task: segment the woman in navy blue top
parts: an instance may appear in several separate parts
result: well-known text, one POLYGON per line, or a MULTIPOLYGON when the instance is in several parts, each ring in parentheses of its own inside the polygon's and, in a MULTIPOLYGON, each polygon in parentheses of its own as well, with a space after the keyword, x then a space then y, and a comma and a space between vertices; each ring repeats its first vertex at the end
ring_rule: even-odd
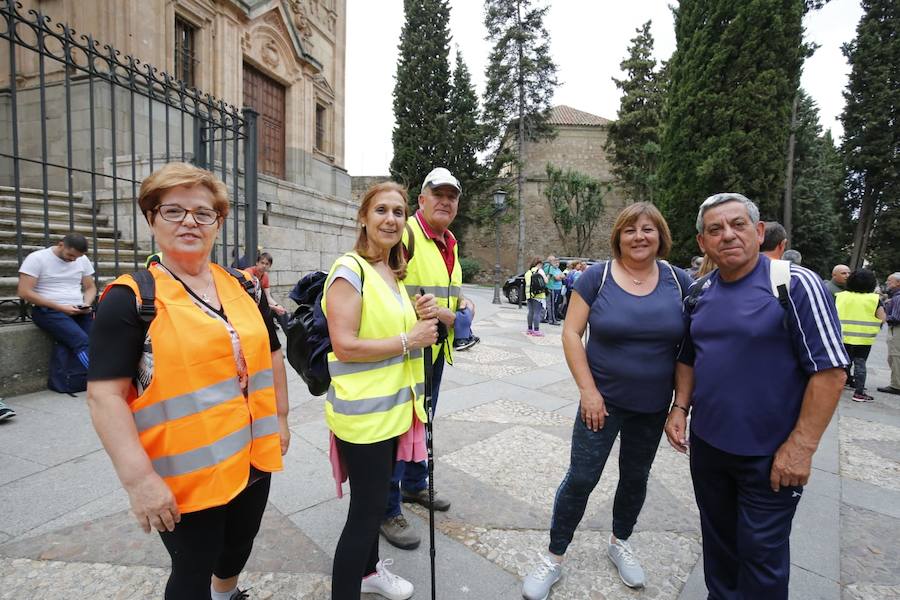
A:
POLYGON ((676 354, 685 333, 681 302, 692 280, 688 274, 662 260, 671 249, 671 236, 664 218, 652 204, 640 202, 628 206, 619 214, 613 228, 610 245, 615 259, 589 267, 575 284, 562 335, 567 362, 580 391, 580 407, 573 429, 570 466, 556 494, 550 532, 549 553, 524 581, 523 596, 530 600, 544 599, 561 575, 561 561, 584 513, 589 496, 599 480, 614 441, 621 430, 619 465, 620 474, 613 507, 612 531, 607 552, 626 586, 643 587, 645 574, 628 542, 645 499, 650 468, 657 450, 673 394, 676 354), (591 331, 586 347, 581 339, 589 323, 591 331))

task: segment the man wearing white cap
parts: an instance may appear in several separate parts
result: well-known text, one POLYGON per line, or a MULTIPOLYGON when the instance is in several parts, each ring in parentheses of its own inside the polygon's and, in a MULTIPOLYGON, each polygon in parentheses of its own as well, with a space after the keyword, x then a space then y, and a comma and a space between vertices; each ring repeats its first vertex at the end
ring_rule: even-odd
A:
MULTIPOLYGON (((457 240, 449 228, 457 215, 461 185, 448 169, 440 167, 434 169, 426 176, 418 199, 419 209, 408 219, 403 236, 408 264, 406 277, 403 282, 411 298, 423 291, 434 295, 439 307, 436 315, 448 336, 433 347, 432 403, 436 406, 444 363, 452 363, 453 332, 457 309, 467 306, 474 308, 472 301, 462 298, 462 273, 458 255, 457 240)), ((398 462, 393 477, 385 519, 381 527, 381 533, 392 545, 405 549, 415 549, 421 542, 419 535, 411 529, 401 512, 400 502, 416 502, 428 508, 427 477, 427 464, 423 462, 398 462)), ((449 509, 450 501, 435 495, 434 510, 445 511, 449 509)))

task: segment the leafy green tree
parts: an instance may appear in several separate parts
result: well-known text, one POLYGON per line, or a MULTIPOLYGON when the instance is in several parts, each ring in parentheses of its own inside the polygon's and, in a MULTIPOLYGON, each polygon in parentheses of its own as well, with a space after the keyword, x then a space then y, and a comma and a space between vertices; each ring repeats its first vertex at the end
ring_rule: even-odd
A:
POLYGON ((475 209, 481 196, 490 185, 490 178, 485 167, 478 161, 478 155, 486 149, 487 141, 485 128, 480 121, 478 98, 471 80, 471 75, 459 51, 457 49, 453 74, 453 80, 448 99, 448 120, 450 135, 450 149, 447 166, 460 181, 462 188, 458 213, 453 229, 460 241, 465 239, 465 232, 469 225, 475 221, 475 209))
POLYGON ((802 40, 802 18, 807 6, 802 0, 754 0, 746 3, 729 0, 682 0, 675 11, 676 50, 667 66, 668 86, 659 175, 662 201, 673 236, 673 260, 686 262, 696 251, 694 222, 700 201, 714 192, 733 191, 742 193, 759 203, 763 218, 779 219, 790 114, 804 56, 808 51, 802 40))
MULTIPOLYGON (((854 223, 850 268, 860 267, 869 251, 884 256, 883 248, 870 247, 870 237, 879 222, 893 223, 892 218, 882 221, 883 212, 900 197, 900 100, 900 5, 894 0, 862 0, 863 15, 858 25, 856 40, 844 46, 843 51, 851 66, 848 86, 844 93, 846 104, 841 118, 844 128, 842 151, 846 170, 844 216, 854 223)), ((898 244, 884 235, 871 237, 871 242, 898 244)))
POLYGON ((624 80, 612 79, 623 93, 616 121, 609 125, 605 149, 612 164, 613 174, 630 197, 635 200, 654 201, 657 189, 657 171, 660 152, 660 128, 663 100, 661 74, 653 57, 653 38, 650 32, 651 21, 636 30, 637 36, 631 40, 628 57, 619 65, 626 75, 624 80))
MULTIPOLYGON (((485 0, 485 25, 488 31, 487 39, 493 43, 486 72, 484 107, 485 122, 494 152, 493 169, 495 173, 505 173, 511 165, 517 168, 516 198, 521 200, 524 187, 524 174, 519 162, 526 140, 536 140, 553 135, 553 129, 548 120, 551 100, 557 84, 556 67, 550 55, 549 36, 542 22, 549 7, 538 8, 532 0, 485 0)), ((518 201, 517 271, 524 270, 526 235, 524 202, 518 201)))
POLYGON ((796 130, 796 143, 794 157, 794 169, 792 219, 794 223, 789 241, 791 247, 801 252, 804 265, 825 277, 834 265, 844 260, 838 208, 842 191, 843 168, 840 155, 829 132, 822 133, 818 110, 813 100, 802 89, 799 93, 796 130))
POLYGON ((544 190, 544 194, 549 203, 552 218, 561 241, 567 253, 572 256, 585 256, 591 244, 592 236, 603 210, 603 197, 610 191, 611 186, 589 176, 574 170, 562 170, 548 163, 546 167, 547 181, 544 190))
POLYGON ((447 0, 404 0, 405 22, 401 33, 393 105, 396 124, 392 136, 394 153, 390 166, 391 177, 409 187, 410 204, 415 205, 422 182, 429 171, 436 166, 445 165, 449 162, 451 140, 448 115, 449 104, 446 92, 450 87, 449 42, 449 20, 450 10, 447 0))

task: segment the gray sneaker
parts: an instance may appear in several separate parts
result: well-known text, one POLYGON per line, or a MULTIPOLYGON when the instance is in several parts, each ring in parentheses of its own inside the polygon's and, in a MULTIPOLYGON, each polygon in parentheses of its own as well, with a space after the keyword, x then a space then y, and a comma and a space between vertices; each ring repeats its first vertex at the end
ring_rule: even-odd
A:
POLYGON ((553 560, 546 555, 542 555, 540 562, 524 580, 523 583, 522 596, 527 600, 546 600, 553 585, 561 578, 562 572, 562 565, 553 560))
POLYGON ((380 527, 380 532, 389 543, 394 546, 401 549, 410 550, 417 548, 421 542, 419 535, 413 530, 403 515, 401 514, 383 521, 380 527))
POLYGON ((608 556, 613 563, 617 568, 620 577, 625 585, 632 588, 640 588, 644 587, 645 581, 645 574, 630 545, 625 540, 617 540, 613 542, 613 536, 610 536, 608 547, 608 556))

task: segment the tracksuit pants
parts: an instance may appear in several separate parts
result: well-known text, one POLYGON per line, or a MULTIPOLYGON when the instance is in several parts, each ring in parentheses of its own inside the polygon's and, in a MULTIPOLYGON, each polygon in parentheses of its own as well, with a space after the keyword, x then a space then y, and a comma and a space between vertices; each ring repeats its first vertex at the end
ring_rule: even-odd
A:
POLYGON ((783 487, 776 493, 770 488, 770 474, 773 456, 741 456, 722 451, 691 435, 690 469, 701 522, 705 578, 710 600, 787 600, 790 569, 789 539, 793 517, 803 491, 803 487, 783 487))

